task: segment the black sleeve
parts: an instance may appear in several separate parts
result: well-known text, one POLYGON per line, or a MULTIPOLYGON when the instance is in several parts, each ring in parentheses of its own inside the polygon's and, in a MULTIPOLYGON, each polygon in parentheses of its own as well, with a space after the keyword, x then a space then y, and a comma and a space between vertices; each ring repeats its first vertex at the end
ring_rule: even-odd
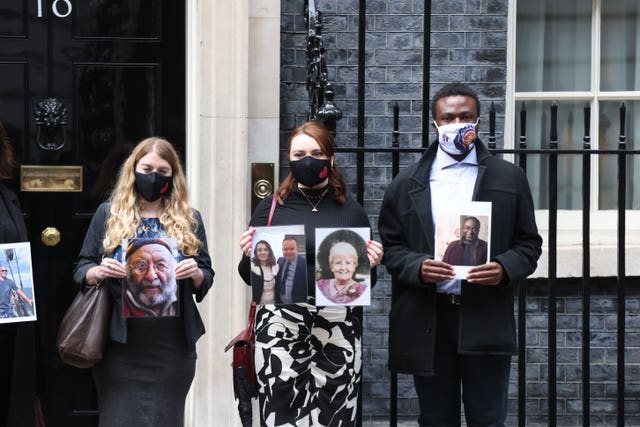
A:
POLYGON ((203 244, 198 254, 194 258, 204 275, 202 285, 199 290, 195 291, 196 301, 201 302, 212 286, 215 273, 212 268, 212 264, 208 250, 205 227, 200 212, 194 209, 195 216, 198 223, 198 227, 195 231, 196 236, 203 244))
POLYGON ((102 243, 105 233, 106 221, 109 213, 110 205, 106 203, 102 203, 98 208, 95 213, 85 236, 79 256, 77 265, 74 270, 74 281, 82 287, 88 270, 93 267, 99 265, 104 254, 102 243))

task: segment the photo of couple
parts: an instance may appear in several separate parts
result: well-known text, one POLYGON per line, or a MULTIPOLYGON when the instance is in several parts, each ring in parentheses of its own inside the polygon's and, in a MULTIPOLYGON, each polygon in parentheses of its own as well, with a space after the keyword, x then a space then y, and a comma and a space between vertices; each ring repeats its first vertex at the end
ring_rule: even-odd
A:
POLYGON ((305 253, 305 245, 304 226, 288 226, 259 227, 255 233, 251 261, 251 272, 252 300, 259 304, 282 304, 307 303, 307 265, 305 253))

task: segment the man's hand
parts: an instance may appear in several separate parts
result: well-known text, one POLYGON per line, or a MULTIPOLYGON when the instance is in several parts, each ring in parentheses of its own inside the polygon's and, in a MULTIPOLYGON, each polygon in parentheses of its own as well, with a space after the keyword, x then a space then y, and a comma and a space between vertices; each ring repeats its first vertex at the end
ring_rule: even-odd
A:
POLYGON ((502 266, 496 261, 474 267, 469 270, 466 278, 467 282, 482 285, 499 285, 504 280, 504 271, 502 266))
POLYGON ((432 259, 425 259, 422 263, 420 273, 422 281, 426 283, 437 283, 446 280, 450 280, 455 278, 454 268, 450 264, 432 259))

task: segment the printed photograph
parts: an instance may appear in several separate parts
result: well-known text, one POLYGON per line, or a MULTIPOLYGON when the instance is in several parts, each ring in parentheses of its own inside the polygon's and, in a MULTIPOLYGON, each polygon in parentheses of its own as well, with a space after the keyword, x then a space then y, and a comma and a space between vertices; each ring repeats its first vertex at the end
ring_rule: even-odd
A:
POLYGON ((487 263, 489 259, 490 248, 491 202, 471 202, 470 203, 447 208, 439 213, 436 218, 436 258, 453 266, 456 273, 456 278, 464 279, 468 271, 471 267, 487 263))
POLYGON ((307 275, 306 242, 303 225, 256 227, 256 231, 253 237, 253 243, 251 255, 251 274, 252 300, 259 304, 281 304, 306 303, 308 298, 307 275))
POLYGON ((33 321, 37 319, 36 313, 31 252, 29 242, 18 242, 16 243, 0 244, 0 323, 7 323, 33 321))
POLYGON ((123 240, 124 263, 128 274, 123 281, 123 313, 125 317, 175 317, 180 315, 179 293, 175 273, 175 269, 180 256, 177 247, 177 241, 172 238, 138 238, 134 239, 123 240))
POLYGON ((370 305, 371 297, 370 287, 371 279, 371 268, 367 253, 367 242, 370 238, 371 229, 364 227, 359 228, 316 228, 316 305, 320 306, 341 305, 348 305, 361 306, 370 305))

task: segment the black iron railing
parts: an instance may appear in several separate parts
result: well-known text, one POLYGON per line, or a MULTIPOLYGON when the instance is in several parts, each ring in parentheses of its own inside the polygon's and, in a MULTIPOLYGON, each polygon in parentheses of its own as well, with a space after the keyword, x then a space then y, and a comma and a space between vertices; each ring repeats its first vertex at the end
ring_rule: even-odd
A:
POLYGON ((322 36, 322 13, 316 9, 315 0, 305 0, 305 8, 304 15, 307 28, 306 50, 307 56, 307 76, 306 85, 309 96, 309 107, 308 120, 317 120, 321 122, 334 133, 336 126, 336 122, 342 118, 342 111, 334 104, 334 93, 332 84, 328 81, 328 76, 326 60, 322 36))

